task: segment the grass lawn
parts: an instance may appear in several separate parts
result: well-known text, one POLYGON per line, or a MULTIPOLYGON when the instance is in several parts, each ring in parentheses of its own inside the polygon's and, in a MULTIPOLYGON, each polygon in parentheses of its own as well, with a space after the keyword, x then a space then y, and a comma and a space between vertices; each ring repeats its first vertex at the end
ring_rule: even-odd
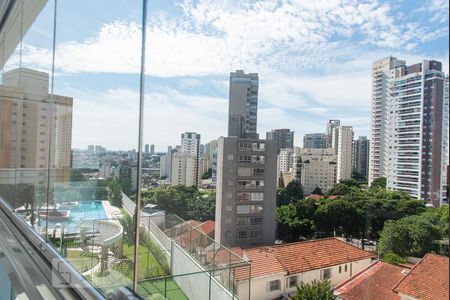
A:
MULTIPOLYGON (((146 246, 140 244, 139 249, 139 272, 138 279, 146 279, 154 277, 158 277, 168 275, 168 271, 167 262, 160 262, 146 246)), ((133 278, 133 272, 134 250, 134 245, 129 245, 126 243, 124 243, 123 248, 123 255, 129 259, 124 259, 122 262, 115 266, 114 265, 114 270, 120 272, 127 277, 131 279, 133 278)))
POLYGON ((99 259, 97 255, 88 252, 84 252, 79 250, 72 250, 68 249, 66 258, 73 266, 76 269, 81 273, 82 273, 90 269, 96 265, 99 261, 99 259))
POLYGON ((167 278, 165 283, 164 279, 155 280, 151 280, 139 283, 139 295, 146 299, 158 299, 181 300, 189 300, 187 297, 174 280, 175 279, 167 278))

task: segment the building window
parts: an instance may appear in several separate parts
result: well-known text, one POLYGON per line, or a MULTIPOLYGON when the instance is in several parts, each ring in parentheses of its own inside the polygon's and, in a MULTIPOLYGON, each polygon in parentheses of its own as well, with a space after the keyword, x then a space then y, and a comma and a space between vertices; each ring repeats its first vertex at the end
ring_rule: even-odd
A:
POLYGON ((321 270, 321 280, 326 280, 330 279, 332 275, 331 268, 329 268, 321 270))
POLYGON ((231 237, 232 236, 232 232, 230 231, 226 231, 225 233, 225 237, 231 237))
POLYGON ((225 219, 225 224, 227 225, 231 225, 232 223, 232 219, 228 218, 225 219))
POLYGON ((232 210, 232 206, 231 205, 227 205, 225 208, 225 209, 227 212, 231 212, 232 210))
POLYGON ((287 278, 287 288, 291 288, 297 286, 297 278, 299 277, 295 276, 292 276, 287 278))
POLYGON ((247 231, 238 231, 238 239, 247 239, 247 231))
POLYGON ((277 291, 281 289, 281 281, 279 280, 272 280, 274 281, 269 281, 267 286, 268 290, 268 291, 272 292, 273 291, 277 291))
POLYGON ((343 272, 342 271, 342 266, 339 266, 339 273, 343 272))
POLYGON ((228 154, 228 160, 233 160, 234 159, 234 155, 232 154, 228 154))
POLYGON ((248 167, 239 167, 238 170, 238 176, 252 176, 252 168, 248 167))
POLYGON ((226 196, 227 199, 232 199, 232 193, 227 193, 226 196))
POLYGON ((344 270, 344 272, 347 272, 347 265, 345 265, 344 270))
POLYGON ((250 238, 261 238, 263 234, 262 230, 254 230, 250 231, 250 238))
POLYGON ((250 205, 237 205, 236 212, 238 214, 249 214, 250 212, 250 205))

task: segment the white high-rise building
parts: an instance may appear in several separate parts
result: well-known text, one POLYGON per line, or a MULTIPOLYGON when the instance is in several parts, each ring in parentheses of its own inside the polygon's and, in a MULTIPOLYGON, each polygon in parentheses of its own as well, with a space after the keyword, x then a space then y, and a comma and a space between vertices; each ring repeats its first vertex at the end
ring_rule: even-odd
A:
POLYGON ((420 63, 408 66, 402 61, 398 61, 394 58, 387 58, 374 63, 374 78, 384 78, 387 93, 377 98, 373 94, 372 109, 372 135, 377 139, 371 142, 370 163, 370 180, 383 176, 387 178, 387 188, 395 190, 404 191, 416 198, 431 201, 435 206, 439 206, 447 197, 445 188, 448 162, 448 80, 442 70, 442 65, 439 61, 424 60, 420 63), (386 68, 380 72, 376 67, 384 62, 386 68), (389 61, 398 62, 387 65, 389 61))
POLYGON ((281 149, 281 150, 278 156, 278 170, 283 173, 288 172, 293 168, 293 163, 294 149, 288 148, 284 148, 286 149, 281 149))
POLYGON ((200 134, 193 132, 186 132, 181 135, 181 152, 190 154, 195 156, 199 156, 200 144, 200 134))
POLYGON ((193 175, 195 179, 195 186, 199 186, 200 182, 199 178, 201 178, 199 163, 200 163, 200 134, 193 132, 186 132, 181 135, 181 153, 189 154, 195 158, 194 169, 194 173, 193 175))
POLYGON ((337 130, 338 136, 337 141, 338 139, 337 152, 337 165, 336 182, 343 180, 348 180, 352 178, 352 148, 353 134, 353 130, 351 126, 339 126, 337 130))
POLYGON ((389 95, 388 82, 390 70, 396 67, 405 65, 406 62, 393 57, 389 57, 374 62, 372 66, 372 89, 371 100, 372 104, 371 121, 371 138, 369 168, 369 184, 376 178, 385 176, 385 169, 387 150, 388 145, 387 140, 388 135, 387 131, 389 127, 387 123, 392 123, 392 120, 389 120, 389 103, 388 99, 389 95))

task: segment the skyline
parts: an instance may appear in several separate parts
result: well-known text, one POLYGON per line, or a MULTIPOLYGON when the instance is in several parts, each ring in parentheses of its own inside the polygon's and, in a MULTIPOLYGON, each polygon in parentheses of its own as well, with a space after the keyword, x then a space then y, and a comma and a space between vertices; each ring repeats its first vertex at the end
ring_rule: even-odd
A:
MULTIPOLYGON (((150 1, 149 12, 145 98, 145 120, 144 143, 155 144, 158 152, 179 143, 181 132, 192 131, 202 134, 202 144, 226 135, 228 102, 228 75, 237 69, 258 73, 260 78, 260 91, 258 113, 259 135, 276 128, 288 128, 295 131, 295 144, 300 146, 304 133, 324 132, 326 121, 330 119, 340 119, 343 125, 354 126, 355 136, 369 136, 371 65, 373 61, 392 55, 405 60, 410 64, 426 59, 435 59, 443 62, 445 73, 448 73, 448 1, 432 1, 426 5, 417 0, 413 10, 403 0, 396 4, 379 1, 326 1, 310 3, 281 1, 274 3, 268 1, 236 3, 219 1, 150 1)), ((137 132, 137 121, 133 117, 137 111, 138 95, 138 58, 130 54, 139 52, 139 8, 128 5, 111 8, 101 1, 94 4, 85 1, 76 4, 59 3, 55 69, 55 94, 74 97, 73 148, 86 148, 88 144, 102 145, 108 149, 137 149, 137 142, 131 132, 137 132), (93 9, 98 8, 99 16, 81 16, 85 24, 78 32, 71 28, 77 16, 76 12, 85 9, 84 5, 92 5, 93 9)), ((48 5, 27 34, 23 46, 21 66, 48 71, 51 38, 42 34, 51 24, 51 5, 48 5)))

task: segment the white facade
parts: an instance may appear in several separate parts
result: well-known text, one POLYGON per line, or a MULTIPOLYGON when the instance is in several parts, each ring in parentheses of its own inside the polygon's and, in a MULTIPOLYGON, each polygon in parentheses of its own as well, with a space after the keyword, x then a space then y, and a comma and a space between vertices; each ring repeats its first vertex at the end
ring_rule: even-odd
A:
POLYGON ((284 148, 286 149, 281 149, 281 150, 278 156, 278 167, 280 172, 285 173, 290 171, 293 167, 293 165, 294 149, 288 148, 284 148))
POLYGON ((371 100, 372 104, 371 121, 371 141, 370 150, 369 173, 369 184, 376 178, 385 176, 386 151, 388 134, 387 132, 388 116, 387 112, 389 111, 388 102, 389 93, 388 88, 388 81, 389 71, 393 68, 397 66, 405 65, 405 61, 399 60, 394 57, 389 57, 374 62, 372 66, 372 85, 371 100))
MULTIPOLYGON (((295 281, 298 285, 300 282, 309 283, 315 280, 319 281, 325 279, 323 274, 330 274, 329 280, 331 281, 331 286, 335 286, 367 267, 371 264, 371 258, 361 260, 347 263, 309 271, 296 274, 287 274, 287 272, 282 272, 254 278, 251 279, 250 288, 251 295, 249 299, 268 300, 277 298, 283 295, 288 295, 292 296, 296 294, 296 285, 290 285, 295 281), (271 282, 279 281, 279 289, 270 290, 271 282)), ((248 281, 238 283, 238 293, 239 299, 248 299, 248 281)))
POLYGON ((447 196, 445 190, 448 159, 448 87, 448 79, 446 79, 440 62, 424 60, 420 63, 408 66, 403 61, 399 61, 394 58, 388 58, 373 63, 372 117, 369 182, 378 177, 386 177, 388 189, 404 191, 419 199, 432 201, 434 205, 439 206, 447 196))
POLYGON ((195 156, 199 156, 200 146, 200 134, 193 132, 187 132, 182 134, 181 139, 181 152, 190 154, 195 156))
POLYGON ((340 126, 338 129, 338 140, 337 163, 336 182, 343 180, 348 180, 352 178, 352 148, 353 134, 353 130, 351 126, 340 126))
POLYGON ((319 187, 324 193, 330 190, 334 185, 336 181, 336 156, 333 148, 323 149, 325 148, 296 148, 294 158, 294 167, 296 175, 302 186, 305 194, 311 194, 316 187, 319 187))
POLYGON ((175 153, 172 158, 172 164, 171 185, 176 186, 176 185, 193 186, 198 182, 197 161, 196 157, 193 155, 185 153, 175 153))

